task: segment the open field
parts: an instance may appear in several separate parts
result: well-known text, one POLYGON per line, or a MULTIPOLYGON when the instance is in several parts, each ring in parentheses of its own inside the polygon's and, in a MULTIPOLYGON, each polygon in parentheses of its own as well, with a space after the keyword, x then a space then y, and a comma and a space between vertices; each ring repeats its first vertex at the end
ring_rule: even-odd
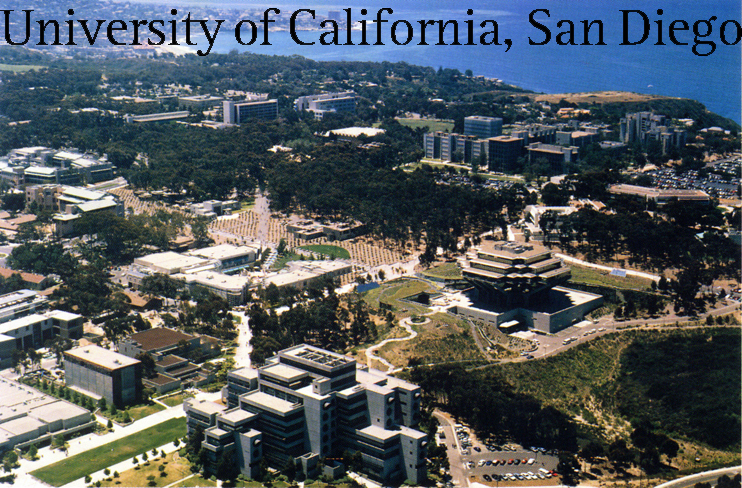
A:
POLYGON ((396 366, 407 366, 410 361, 425 364, 459 361, 485 361, 471 336, 470 330, 466 323, 452 316, 442 313, 437 313, 431 316, 425 316, 431 321, 420 325, 412 323, 412 327, 418 332, 418 336, 408 341, 388 343, 378 351, 378 355, 382 357, 396 366))
POLYGON ((167 455, 165 459, 158 458, 139 465, 121 473, 119 478, 111 478, 102 482, 102 486, 109 487, 114 487, 118 486, 127 487, 138 487, 148 486, 149 481, 147 477, 154 476, 155 486, 166 486, 187 477, 191 475, 190 464, 185 458, 181 458, 177 453, 172 453, 167 455), (160 465, 165 467, 164 471, 159 470, 160 465), (167 476, 162 476, 163 472, 167 476))
POLYGON ((640 102, 659 99, 666 99, 671 97, 619 91, 598 91, 594 92, 571 93, 551 94, 544 94, 530 95, 538 102, 545 101, 549 103, 557 103, 563 99, 571 103, 602 103, 625 102, 640 102))
POLYGON ((432 293, 438 292, 432 285, 421 280, 402 279, 398 279, 385 283, 380 287, 369 291, 363 294, 363 298, 369 306, 375 309, 379 308, 380 303, 390 304, 394 312, 402 312, 407 311, 413 314, 421 314, 427 312, 428 308, 422 305, 411 302, 401 301, 403 298, 423 292, 432 293))
POLYGON ((426 128, 430 132, 440 131, 449 132, 453 130, 454 124, 453 120, 433 119, 423 119, 401 118, 395 119, 402 125, 413 129, 422 128, 426 128))
POLYGON ((444 263, 425 270, 422 274, 429 277, 440 279, 461 279, 462 277, 461 271, 459 267, 456 263, 444 263))
POLYGON ((26 72, 32 70, 38 70, 46 68, 46 66, 40 65, 26 65, 18 64, 20 65, 10 64, 6 64, 0 63, 0 71, 6 71, 18 73, 21 72, 26 72))
POLYGON ((585 284, 603 286, 622 289, 640 290, 649 290, 651 285, 651 280, 630 276, 623 277, 613 276, 604 271, 582 266, 570 264, 571 272, 572 276, 571 281, 585 284))
POLYGON ((129 436, 82 453, 45 467, 39 469, 30 473, 37 478, 55 487, 61 486, 112 465, 133 457, 184 436, 186 432, 185 418, 172 419, 129 436))
POLYGON ((311 245, 307 245, 301 246, 298 248, 301 249, 325 255, 333 259, 350 259, 350 253, 345 249, 341 247, 327 244, 315 244, 311 245))

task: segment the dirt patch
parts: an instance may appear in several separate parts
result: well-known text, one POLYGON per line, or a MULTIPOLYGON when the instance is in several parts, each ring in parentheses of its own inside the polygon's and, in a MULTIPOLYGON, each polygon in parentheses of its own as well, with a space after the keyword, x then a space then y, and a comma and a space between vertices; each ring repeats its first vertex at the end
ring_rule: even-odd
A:
POLYGON ((668 97, 630 92, 614 91, 597 91, 595 92, 549 94, 535 95, 533 100, 540 102, 557 103, 563 99, 569 102, 578 104, 585 103, 589 104, 596 103, 601 104, 605 103, 626 102, 641 102, 660 99, 672 98, 668 97))

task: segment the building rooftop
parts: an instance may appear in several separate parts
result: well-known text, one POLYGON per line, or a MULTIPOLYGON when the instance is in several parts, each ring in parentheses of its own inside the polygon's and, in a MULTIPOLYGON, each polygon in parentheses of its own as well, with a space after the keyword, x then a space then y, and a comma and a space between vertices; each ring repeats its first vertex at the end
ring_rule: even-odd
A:
POLYGON ((45 315, 54 319, 65 321, 71 321, 82 317, 81 315, 60 310, 53 310, 45 313, 45 315))
POLYGON ((209 264, 209 260, 194 256, 183 255, 169 251, 152 254, 135 259, 134 263, 143 266, 147 267, 164 269, 169 274, 178 273, 184 268, 200 265, 209 264))
POLYGON ((250 281, 248 277, 236 275, 228 275, 213 271, 198 271, 185 274, 175 274, 172 278, 184 280, 189 283, 193 282, 207 286, 213 286, 222 289, 226 289, 237 293, 241 293, 243 289, 249 285, 250 281))
POLYGON ((216 414, 222 412, 228 408, 223 405, 213 402, 205 400, 199 400, 192 398, 188 399, 184 403, 184 408, 186 404, 187 405, 207 415, 216 414))
POLYGON ((220 414, 220 418, 228 422, 236 424, 243 421, 256 417, 256 414, 247 411, 239 408, 236 408, 229 411, 220 414))
POLYGON ((166 356, 155 364, 159 365, 157 366, 166 367, 171 366, 182 362, 186 362, 187 360, 181 357, 172 354, 166 356))
POLYGON ((116 201, 112 199, 105 199, 101 200, 91 201, 85 203, 77 204, 78 209, 83 212, 91 212, 104 209, 116 207, 118 205, 116 201))
POLYGON ((260 408, 260 407, 281 414, 288 414, 302 406, 300 405, 289 402, 260 391, 245 393, 240 398, 242 401, 260 408))
POLYGON ((28 414, 44 422, 49 423, 62 419, 68 419, 91 413, 86 409, 78 406, 71 403, 59 401, 32 408, 28 414))
POLYGON ((249 246, 236 246, 229 244, 222 244, 220 245, 189 251, 187 255, 196 256, 208 259, 224 260, 239 257, 256 252, 256 248, 249 246))
POLYGON ((27 416, 22 417, 5 422, 0 425, 2 429, 15 435, 19 435, 35 431, 41 427, 45 427, 45 424, 39 420, 35 418, 27 416))
POLYGON ((260 370, 262 374, 267 374, 271 376, 276 377, 285 381, 291 383, 307 375, 308 373, 297 368, 279 363, 265 367, 260 370))
POLYGON ((33 314, 15 319, 2 324, 0 324, 0 334, 6 334, 11 331, 45 321, 48 318, 39 314, 33 314))
POLYGON ((400 434, 400 430, 388 430, 378 426, 371 425, 362 429, 358 430, 359 433, 367 437, 384 441, 392 438, 400 434))
POLYGON ((62 195, 88 201, 100 200, 106 196, 106 194, 102 192, 93 191, 78 187, 65 187, 62 195))
POLYGON ((303 362, 316 365, 325 369, 354 363, 356 361, 347 357, 308 345, 304 344, 280 352, 280 356, 287 356, 302 360, 303 362))
POLYGON ((108 370, 114 370, 134 365, 140 363, 140 361, 101 347, 94 345, 89 345, 66 351, 65 352, 65 357, 69 356, 95 365, 108 370))
POLYGON ((176 330, 163 327, 154 327, 150 329, 130 335, 129 339, 139 344, 142 350, 147 351, 156 350, 177 345, 182 340, 188 341, 192 340, 194 336, 176 330))

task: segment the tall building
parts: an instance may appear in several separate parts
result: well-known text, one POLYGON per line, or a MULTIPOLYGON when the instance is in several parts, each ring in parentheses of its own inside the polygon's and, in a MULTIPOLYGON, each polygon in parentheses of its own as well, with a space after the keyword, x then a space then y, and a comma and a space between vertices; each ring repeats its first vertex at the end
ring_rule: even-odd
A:
POLYGON ((464 279, 474 286, 470 300, 465 300, 452 307, 455 313, 480 321, 486 325, 501 328, 516 326, 531 328, 546 333, 553 333, 565 328, 582 319, 584 315, 602 304, 602 296, 574 290, 560 286, 568 281, 571 275, 570 269, 543 246, 506 241, 484 241, 482 245, 472 250, 459 263, 464 279))
POLYGON ((344 451, 360 452, 364 470, 369 476, 385 483, 407 481, 417 484, 426 478, 426 458, 427 435, 414 428, 420 420, 420 387, 357 364, 355 360, 308 345, 300 345, 281 351, 256 370, 246 368, 231 372, 222 395, 229 407, 191 399, 183 405, 187 415, 189 433, 200 427, 204 429, 203 448, 208 452, 210 461, 206 468, 212 472, 221 456, 231 456, 245 476, 256 477, 262 458, 275 468, 282 468, 291 462, 308 477, 315 477, 319 474, 332 474, 332 467, 326 464, 324 473, 318 473, 318 458, 340 458, 344 451))
POLYGON ((328 93, 298 97, 294 102, 294 109, 300 112, 306 110, 314 113, 315 119, 322 119, 326 113, 354 113, 356 108, 356 93, 352 91, 340 92, 328 93))
POLYGON ((486 139, 486 146, 489 170, 493 171, 502 172, 509 172, 515 169, 518 159, 522 156, 525 143, 524 139, 511 136, 504 135, 486 139))
POLYGON ((224 123, 229 124, 239 124, 251 119, 260 120, 276 120, 278 117, 278 104, 276 99, 250 100, 238 102, 229 100, 223 101, 223 111, 224 123))
POLYGON ((652 140, 658 141, 661 145, 663 154, 667 153, 670 147, 681 147, 685 145, 686 141, 686 135, 685 131, 668 126, 668 121, 666 115, 655 114, 651 112, 628 113, 624 118, 620 119, 619 125, 620 133, 620 141, 628 144, 633 143, 645 144, 652 140))
POLYGON ((79 390, 90 396, 97 398, 104 397, 109 404, 113 404, 120 408, 136 402, 141 398, 142 384, 142 366, 140 361, 95 345, 88 345, 64 352, 64 359, 65 381, 68 387, 79 390))
POLYGON ((500 136, 502 133, 503 120, 500 118, 480 116, 475 115, 464 118, 464 134, 467 135, 475 136, 480 139, 486 139, 492 137, 500 136))

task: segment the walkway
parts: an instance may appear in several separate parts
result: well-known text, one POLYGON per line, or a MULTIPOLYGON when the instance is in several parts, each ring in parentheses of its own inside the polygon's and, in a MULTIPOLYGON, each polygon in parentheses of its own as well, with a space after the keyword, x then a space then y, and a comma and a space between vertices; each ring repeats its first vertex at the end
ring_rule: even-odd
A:
MULTIPOLYGON (((413 330, 410 324, 410 318, 405 318, 400 321, 400 326, 404 328, 410 336, 401 338, 394 338, 386 339, 379 343, 368 348, 365 352, 369 366, 371 366, 373 360, 379 361, 387 367, 387 374, 395 372, 395 367, 391 363, 375 354, 376 351, 385 345, 392 342, 397 342, 408 341, 418 336, 417 332, 413 330)), ((428 322, 431 319, 427 319, 421 325, 428 322)))
MULTIPOLYGON (((554 256, 565 261, 566 262, 604 271, 610 272, 615 269, 621 269, 619 268, 611 267, 588 262, 583 260, 559 253, 553 253, 554 256)), ((627 276, 633 276, 645 279, 649 279, 658 282, 661 278, 660 276, 648 273, 632 270, 624 270, 627 276)))
POLYGON ((736 467, 725 468, 694 474, 658 485, 656 488, 682 488, 691 487, 698 483, 710 482, 713 487, 716 483, 716 480, 723 475, 727 475, 731 478, 742 471, 742 466, 734 466, 736 467))

